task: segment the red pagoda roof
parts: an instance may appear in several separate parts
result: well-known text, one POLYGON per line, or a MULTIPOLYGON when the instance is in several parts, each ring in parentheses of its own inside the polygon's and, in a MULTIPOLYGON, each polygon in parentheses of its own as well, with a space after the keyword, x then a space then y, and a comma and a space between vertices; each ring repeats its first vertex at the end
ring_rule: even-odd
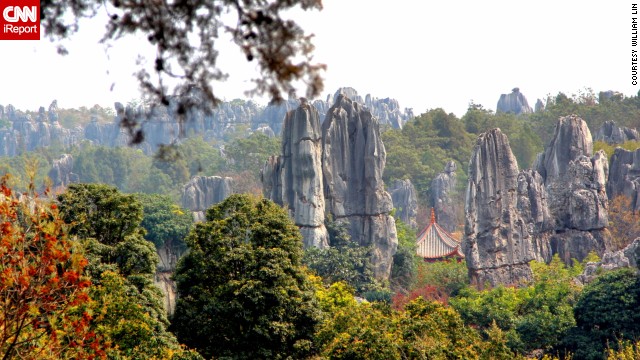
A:
POLYGON ((460 246, 460 242, 436 223, 434 211, 432 207, 431 212, 431 220, 429 225, 418 235, 417 242, 417 254, 427 260, 434 260, 452 257, 464 258, 464 255, 461 251, 460 246))

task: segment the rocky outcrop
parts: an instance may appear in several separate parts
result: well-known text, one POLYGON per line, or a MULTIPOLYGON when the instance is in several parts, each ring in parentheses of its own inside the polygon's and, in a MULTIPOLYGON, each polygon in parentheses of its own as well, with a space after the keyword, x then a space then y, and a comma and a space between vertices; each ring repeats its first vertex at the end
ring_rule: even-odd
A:
POLYGON ((273 102, 267 105, 262 113, 254 119, 254 123, 268 125, 276 135, 280 135, 283 128, 283 122, 287 114, 291 111, 295 110, 300 104, 299 100, 294 98, 287 99, 289 100, 278 102, 273 102))
POLYGON ((278 204, 287 208, 296 225, 300 228, 306 248, 312 246, 323 248, 328 246, 328 234, 324 224, 325 216, 325 201, 323 191, 323 178, 321 158, 322 154, 322 136, 320 125, 319 115, 316 108, 303 100, 300 106, 295 110, 288 112, 285 118, 282 136, 282 155, 269 157, 261 173, 264 195, 278 204))
POLYGON ((616 148, 612 157, 609 169, 609 176, 607 184, 607 194, 610 200, 620 195, 624 195, 629 199, 632 210, 636 211, 640 210, 640 149, 633 151, 626 150, 621 148, 616 148))
POLYGON ((391 195, 385 191, 382 176, 386 159, 386 153, 380 137, 378 121, 360 104, 340 94, 329 110, 320 131, 317 108, 302 100, 299 108, 287 115, 283 132, 282 155, 267 160, 262 173, 264 195, 289 208, 290 213, 303 232, 306 246, 327 246, 322 225, 327 215, 335 221, 347 223, 352 240, 363 246, 371 246, 374 275, 379 279, 388 279, 397 244, 395 222, 390 213, 392 209, 391 195))
POLYGON ((467 189, 465 205, 465 233, 462 245, 466 258, 472 283, 482 287, 487 283, 493 286, 500 284, 517 284, 531 280, 532 274, 528 263, 532 260, 547 261, 550 257, 548 239, 550 235, 549 216, 546 210, 546 195, 541 177, 533 171, 519 171, 516 160, 510 148, 507 137, 498 129, 494 129, 480 135, 474 148, 469 166, 469 181, 467 189))
POLYGON ((78 143, 81 137, 77 130, 63 128, 58 121, 57 106, 57 102, 55 101, 50 105, 48 113, 43 106, 39 110, 35 120, 29 115, 15 109, 12 105, 8 105, 5 110, 5 117, 10 121, 10 127, 6 128, 0 129, 0 156, 13 156, 18 155, 26 151, 32 151, 36 149, 50 146, 55 144, 67 148, 78 143))
POLYGON ((67 187, 71 183, 78 182, 78 176, 73 173, 73 157, 69 154, 63 154, 60 158, 53 161, 52 167, 48 175, 52 182, 52 187, 56 188, 59 187, 67 187))
POLYGON ((211 176, 194 176, 188 183, 183 186, 181 201, 183 207, 192 211, 194 216, 194 221, 203 221, 205 217, 204 212, 213 205, 223 201, 233 193, 233 179, 229 177, 211 176))
POLYGON ((539 154, 535 167, 544 179, 549 199, 549 208, 554 221, 556 233, 551 240, 552 251, 559 254, 564 261, 569 262, 574 258, 580 261, 591 251, 595 251, 601 256, 609 246, 609 236, 606 228, 608 224, 608 202, 606 186, 609 169, 606 155, 602 150, 592 156, 593 147, 591 134, 585 122, 575 115, 559 118, 556 126, 554 136, 543 154, 539 154))
POLYGON ((537 99, 536 103, 534 107, 534 110, 537 114, 537 112, 541 112, 544 111, 545 107, 545 106, 541 99, 537 99))
POLYGON ((603 270, 607 271, 627 267, 637 268, 640 261, 640 238, 637 238, 625 248, 618 251, 605 253, 600 262, 591 262, 587 263, 582 273, 575 279, 582 284, 587 284, 594 280, 603 270))
POLYGON ((594 141, 603 141, 609 144, 621 144, 627 141, 636 141, 640 140, 640 135, 636 129, 632 129, 627 127, 621 127, 616 125, 614 121, 606 121, 599 129, 594 136, 594 141))
POLYGON ((416 219, 418 210, 417 195, 415 188, 409 179, 404 180, 396 180, 393 185, 389 190, 396 213, 395 216, 413 229, 417 229, 417 223, 416 219))
POLYGON ((550 143, 545 149, 544 153, 538 155, 536 162, 535 168, 543 177, 546 184, 561 179, 566 173, 570 162, 581 156, 591 156, 593 152, 593 146, 591 133, 586 123, 582 119, 575 115, 570 115, 559 119, 556 124, 554 134, 550 143))
POLYGON ((501 95, 497 105, 496 112, 513 113, 517 115, 522 114, 528 114, 533 112, 527 101, 526 97, 520 92, 518 87, 512 89, 512 93, 508 94, 503 94, 501 95))
POLYGON ((457 166, 454 161, 449 161, 445 166, 444 171, 440 173, 432 180, 430 190, 431 203, 433 204, 436 218, 439 225, 449 232, 454 232, 458 227, 462 220, 459 215, 459 205, 455 198, 457 182, 457 178, 456 174, 457 166))
POLYGON ((349 221, 351 238, 363 246, 373 247, 372 262, 374 266, 374 275, 379 279, 387 279, 390 273, 393 257, 397 248, 397 237, 394 219, 390 214, 392 207, 391 196, 385 191, 382 176, 386 161, 386 152, 380 137, 379 124, 369 111, 360 104, 340 95, 329 111, 322 126, 322 134, 323 146, 322 161, 327 212, 331 213, 336 221, 349 221))
POLYGON ((385 98, 380 99, 368 94, 363 99, 354 88, 348 87, 344 87, 337 90, 333 97, 333 103, 335 103, 339 95, 341 95, 353 101, 357 102, 366 106, 366 107, 378 121, 379 124, 383 125, 387 125, 393 128, 400 129, 403 127, 406 122, 414 116, 412 108, 401 109, 397 99, 385 98))

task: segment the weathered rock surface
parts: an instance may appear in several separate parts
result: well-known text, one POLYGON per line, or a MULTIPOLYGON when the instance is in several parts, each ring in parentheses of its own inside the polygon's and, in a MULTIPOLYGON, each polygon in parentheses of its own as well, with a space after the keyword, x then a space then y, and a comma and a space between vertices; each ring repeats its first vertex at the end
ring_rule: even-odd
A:
POLYGON ((282 156, 271 156, 263 168, 262 177, 264 195, 280 205, 288 209, 290 215, 302 233, 306 247, 313 246, 323 248, 328 246, 328 234, 324 224, 325 216, 325 201, 323 191, 323 179, 321 158, 322 152, 322 136, 318 110, 304 100, 298 108, 287 113, 282 134, 282 156))
POLYGON ((337 90, 334 95, 332 104, 335 103, 340 95, 366 106, 366 107, 378 121, 379 124, 391 126, 393 128, 402 128, 406 122, 414 116, 412 108, 406 108, 402 111, 397 100, 390 98, 384 98, 380 99, 368 94, 363 98, 354 88, 348 87, 344 87, 337 90))
POLYGON ((211 176, 194 176, 188 183, 183 186, 181 201, 183 207, 192 211, 194 216, 194 221, 200 221, 204 220, 204 212, 213 205, 223 201, 233 193, 233 179, 229 177, 211 176))
POLYGON ((160 260, 154 278, 154 284, 159 287, 163 294, 164 308, 169 316, 173 315, 175 308, 177 297, 178 297, 176 284, 172 277, 177 265, 178 260, 186 252, 186 248, 178 248, 169 246, 165 243, 156 250, 160 260))
POLYGON ((353 101, 341 94, 329 110, 320 131, 317 107, 308 105, 303 99, 299 108, 287 116, 283 130, 283 154, 278 157, 272 157, 266 162, 262 174, 264 195, 289 208, 292 216, 303 232, 306 246, 327 246, 322 227, 326 214, 336 221, 348 223, 351 238, 360 245, 372 247, 372 263, 374 267, 374 276, 379 279, 388 279, 394 254, 397 247, 397 238, 394 218, 390 214, 392 207, 391 196, 385 191, 382 176, 386 159, 386 153, 380 137, 378 121, 359 103, 353 101))
POLYGON ((530 260, 546 261, 551 258, 548 244, 549 230, 549 219, 546 210, 546 196, 541 176, 531 171, 520 172, 506 136, 498 129, 494 129, 480 135, 476 143, 469 166, 469 178, 465 206, 465 234, 462 245, 466 258, 472 283, 482 287, 487 282, 492 286, 499 284, 515 284, 531 280, 532 275, 529 265, 530 260))
POLYGON ((379 124, 372 114, 358 103, 339 95, 336 101, 329 111, 322 126, 323 153, 322 160, 326 204, 327 210, 335 220, 349 221, 351 238, 361 245, 373 247, 372 261, 376 278, 385 279, 389 277, 393 257, 397 248, 397 238, 394 218, 390 214, 392 207, 391 196, 385 191, 382 177, 386 160, 386 152, 380 137, 379 124))
POLYGON ((570 162, 576 159, 580 156, 586 156, 591 157, 593 150, 592 136, 586 123, 582 119, 575 115, 572 115, 560 118, 556 124, 554 135, 550 143, 545 149, 544 154, 539 154, 535 167, 544 179, 546 184, 561 178, 565 175, 570 162))
POLYGON ((497 105, 496 112, 513 113, 517 115, 520 114, 528 114, 533 112, 527 101, 526 97, 520 92, 518 87, 512 89, 512 93, 508 94, 503 94, 501 95, 497 105))
POLYGON ((586 284, 594 280, 602 270, 612 270, 620 268, 629 267, 637 268, 640 261, 640 238, 637 238, 625 248, 618 251, 605 253, 600 262, 591 262, 586 265, 582 274, 578 275, 577 279, 581 284, 586 284))
POLYGON ((603 141, 609 144, 621 144, 627 141, 635 141, 640 140, 640 135, 637 130, 626 127, 617 126, 614 121, 606 121, 599 129, 594 136, 594 141, 603 141))
POLYGON ((612 157, 609 169, 609 176, 607 184, 607 194, 610 200, 620 195, 623 195, 630 199, 632 209, 637 212, 640 208, 640 149, 633 151, 626 150, 621 148, 616 148, 612 157))
POLYGON ((534 110, 535 112, 539 112, 544 111, 545 107, 545 106, 541 99, 537 99, 536 104, 535 102, 534 110))
POLYGON ((462 220, 458 214, 460 205, 455 199, 455 195, 457 183, 457 178, 456 174, 457 166, 454 161, 449 161, 445 166, 444 171, 438 174, 432 181, 430 191, 431 202, 433 205, 437 221, 439 225, 449 232, 454 232, 458 227, 462 220))
POLYGON ((53 161, 52 167, 48 175, 52 182, 52 187, 67 187, 71 183, 76 182, 79 180, 77 175, 73 173, 73 159, 72 155, 68 154, 63 154, 60 158, 53 161))
POLYGON ((606 154, 602 150, 592 156, 593 147, 591 134, 585 122, 575 115, 559 118, 553 138, 543 154, 539 155, 535 166, 544 179, 549 199, 549 208, 554 221, 556 233, 552 239, 552 251, 568 262, 572 257, 580 261, 591 251, 595 251, 601 256, 609 246, 609 237, 606 228, 608 224, 608 200, 606 190, 607 177, 609 172, 606 154))
POLYGON ((417 197, 417 193, 415 188, 409 179, 404 180, 396 180, 393 185, 389 190, 396 213, 396 217, 409 226, 414 229, 417 229, 417 224, 416 220, 418 208, 417 197))
POLYGON ((6 128, 0 129, 0 156, 13 156, 18 155, 26 151, 32 151, 38 148, 46 147, 56 144, 65 147, 69 147, 76 144, 82 139, 77 129, 67 129, 61 126, 58 120, 57 107, 57 103, 55 100, 50 106, 48 112, 41 106, 35 120, 29 115, 15 109, 12 105, 8 105, 4 111, 4 116, 10 121, 10 127, 6 128))

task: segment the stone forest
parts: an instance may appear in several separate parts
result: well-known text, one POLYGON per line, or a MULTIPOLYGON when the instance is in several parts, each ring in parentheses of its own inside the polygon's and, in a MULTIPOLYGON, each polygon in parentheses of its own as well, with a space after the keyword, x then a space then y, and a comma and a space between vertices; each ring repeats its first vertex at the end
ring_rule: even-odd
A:
POLYGON ((379 98, 345 86, 322 100, 294 98, 264 106, 249 100, 236 99, 209 110, 194 109, 177 119, 174 101, 158 108, 137 100, 107 108, 62 109, 56 101, 35 111, 0 104, 0 170, 2 174, 0 268, 0 351, 7 358, 218 359, 640 359, 640 134, 640 97, 626 97, 614 91, 563 93, 537 100, 533 109, 519 87, 499 96, 495 112, 473 102, 461 119, 439 107, 418 114, 391 98, 379 98), (123 119, 140 119, 136 133, 120 126, 123 119))

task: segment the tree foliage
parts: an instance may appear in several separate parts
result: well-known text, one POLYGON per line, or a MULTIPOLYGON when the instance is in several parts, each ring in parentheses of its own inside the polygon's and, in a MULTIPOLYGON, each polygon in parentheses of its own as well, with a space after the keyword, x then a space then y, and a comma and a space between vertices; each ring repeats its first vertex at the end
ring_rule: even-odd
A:
POLYGON ((464 324, 459 314, 454 309, 435 302, 430 302, 418 297, 407 304, 403 310, 398 311, 390 309, 380 304, 365 303, 335 308, 324 321, 320 327, 316 337, 323 357, 331 359, 513 359, 519 358, 506 347, 506 341, 495 331, 488 341, 484 341, 476 330, 464 324))
POLYGON ((607 346, 615 347, 618 340, 627 340, 636 341, 640 336, 640 316, 637 311, 640 301, 640 279, 635 269, 624 268, 605 273, 586 286, 582 292, 574 308, 576 326, 568 333, 560 347, 567 349, 575 354, 575 358, 586 359, 602 359, 607 346))
POLYGON ((4 359, 37 359, 82 358, 104 355, 105 343, 90 327, 93 316, 88 307, 90 302, 89 291, 90 282, 83 274, 87 261, 78 247, 69 239, 65 224, 60 218, 56 205, 43 202, 39 199, 26 197, 20 200, 14 196, 9 188, 2 184, 0 198, 0 350, 4 359))
MULTIPOLYGON (((454 114, 448 114, 442 109, 434 109, 420 115, 410 121, 400 130, 387 130, 382 136, 387 152, 387 162, 384 174, 385 183, 392 183, 397 179, 410 179, 420 194, 426 193, 429 189, 431 181, 437 173, 442 172, 448 160, 454 160, 459 164, 467 164, 471 154, 474 136, 465 131, 463 124, 454 114)), ((465 168, 459 167, 465 172, 465 168)))
POLYGON ((632 208, 630 199, 623 195, 619 195, 609 201, 608 217, 609 215, 609 226, 608 228, 612 236, 612 245, 614 246, 614 250, 618 250, 624 248, 640 236, 640 215, 636 209, 635 212, 632 208))
POLYGON ((327 220, 325 224, 328 230, 330 246, 322 249, 314 247, 307 248, 304 252, 303 263, 321 277, 325 285, 329 285, 339 282, 343 282, 355 289, 357 293, 361 295, 366 292, 370 291, 379 290, 379 285, 374 278, 372 265, 370 260, 371 256, 371 248, 358 245, 350 236, 347 222, 327 220))
POLYGON ((572 278, 580 272, 580 267, 567 268, 556 254, 550 264, 532 263, 534 274, 534 282, 529 286, 520 288, 499 286, 489 290, 479 291, 472 288, 466 288, 456 297, 450 299, 450 303, 460 314, 466 323, 488 331, 495 325, 503 332, 510 350, 524 355, 536 350, 550 351, 575 324, 573 309, 580 289, 572 285, 572 278))
POLYGON ((469 132, 478 135, 491 129, 498 128, 507 135, 512 151, 518 162, 520 168, 531 168, 536 158, 537 154, 543 150, 543 145, 541 139, 533 130, 531 122, 527 116, 501 112, 495 113, 489 110, 484 109, 481 105, 475 104, 471 104, 461 120, 465 125, 465 129, 469 132))
POLYGON ((265 199, 259 200, 246 195, 233 195, 221 203, 207 210, 205 222, 196 224, 186 240, 190 250, 179 262, 175 275, 179 295, 172 326, 179 339, 189 346, 193 346, 206 357, 274 359, 303 357, 311 351, 312 337, 318 320, 319 312, 314 296, 314 289, 302 266, 302 243, 299 231, 282 208, 265 199))
POLYGON ((66 192, 58 196, 58 200, 65 221, 71 225, 71 234, 84 238, 92 238, 105 245, 113 246, 123 241, 126 237, 142 235, 142 229, 140 225, 143 213, 142 205, 136 199, 135 195, 128 195, 120 193, 115 187, 99 184, 70 184, 66 192))
POLYGON ((158 249, 166 245, 170 248, 185 249, 184 239, 187 235, 193 222, 193 219, 190 211, 183 209, 172 201, 170 197, 166 195, 156 194, 136 194, 137 198, 143 206, 143 217, 140 226, 145 229, 145 239, 154 243, 158 249))
POLYGON ((392 289, 397 291, 410 289, 416 280, 418 268, 422 260, 417 254, 416 233, 413 229, 399 219, 395 218, 398 242, 398 247, 396 252, 393 257, 390 281, 392 289))
MULTIPOLYGON (((282 99, 282 93, 287 95, 294 91, 293 83, 301 79, 307 86, 307 96, 313 98, 322 92, 321 72, 325 65, 312 63, 311 55, 313 48, 311 37, 304 32, 296 22, 285 17, 287 11, 298 6, 305 10, 322 8, 320 0, 300 0, 269 2, 251 0, 215 2, 200 0, 185 2, 126 1, 110 0, 105 2, 93 0, 81 0, 63 1, 43 0, 40 5, 40 17, 44 35, 53 40, 66 39, 79 30, 79 22, 81 18, 102 17, 107 22, 106 31, 101 41, 115 47, 117 40, 126 36, 144 36, 156 52, 150 69, 142 65, 137 75, 141 88, 158 105, 168 105, 171 94, 177 97, 176 112, 183 115, 193 105, 215 104, 219 101, 213 90, 213 81, 226 79, 226 74, 216 66, 219 42, 224 40, 221 36, 225 32, 243 53, 248 61, 255 61, 261 75, 255 82, 254 93, 267 93, 274 99, 282 99), (166 78, 177 80, 177 84, 170 89, 166 78)), ((144 135, 135 120, 124 117, 123 125, 136 132, 135 139, 141 140, 144 135)), ((66 53, 65 49, 59 46, 59 52, 66 53)))
POLYGON ((179 350, 178 342, 174 336, 167 331, 169 323, 163 304, 161 291, 153 282, 155 272, 159 261, 154 244, 144 239, 145 230, 141 226, 143 207, 135 195, 122 194, 115 187, 99 184, 71 184, 65 193, 59 195, 57 199, 63 218, 71 224, 70 233, 76 235, 84 246, 89 261, 87 269, 95 285, 90 294, 96 299, 93 309, 95 314, 99 314, 99 323, 95 330, 115 345, 116 349, 111 351, 110 356, 120 357, 147 358, 161 357, 179 350))

